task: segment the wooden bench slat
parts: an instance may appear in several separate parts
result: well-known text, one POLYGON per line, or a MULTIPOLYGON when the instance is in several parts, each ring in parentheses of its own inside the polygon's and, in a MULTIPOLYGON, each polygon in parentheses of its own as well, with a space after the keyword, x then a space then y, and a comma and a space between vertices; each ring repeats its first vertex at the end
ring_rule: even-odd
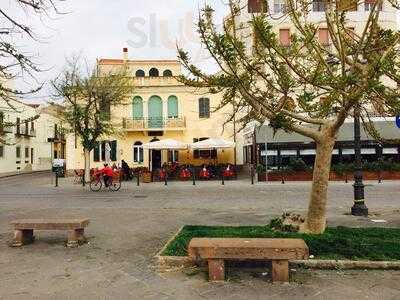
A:
POLYGON ((69 230, 78 229, 86 227, 89 223, 89 219, 21 219, 19 220, 15 220, 11 222, 15 229, 20 230, 26 229, 41 230, 69 230))
POLYGON ((241 259, 278 260, 288 260, 307 259, 309 255, 309 251, 307 246, 303 240, 299 239, 254 239, 232 238, 193 238, 189 244, 189 256, 194 258, 211 259, 241 259))

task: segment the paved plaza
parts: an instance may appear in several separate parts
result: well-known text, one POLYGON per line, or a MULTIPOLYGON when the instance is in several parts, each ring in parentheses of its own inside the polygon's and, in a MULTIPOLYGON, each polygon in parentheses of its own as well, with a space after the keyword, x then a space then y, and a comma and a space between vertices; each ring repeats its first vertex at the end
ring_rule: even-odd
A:
MULTIPOLYGON (((258 183, 251 187, 249 180, 228 181, 223 187, 220 182, 198 182, 195 187, 189 182, 173 182, 166 186, 162 183, 142 184, 139 188, 133 183, 124 183, 120 191, 116 193, 105 191, 96 193, 73 183, 71 178, 60 180, 60 186, 55 188, 48 172, 0 179, 0 299, 219 299, 346 299, 400 299, 400 271, 364 271, 344 270, 326 271, 294 270, 292 284, 271 284, 263 273, 269 270, 249 269, 229 269, 228 282, 215 284, 207 282, 205 273, 189 270, 161 274, 157 272, 154 256, 181 226, 187 224, 230 225, 246 225, 267 224, 271 218, 278 216, 284 211, 305 212, 310 183, 258 183), (13 236, 9 222, 16 218, 58 218, 88 217, 92 221, 87 230, 89 243, 76 249, 68 249, 64 247, 65 234, 61 232, 36 232, 36 243, 18 249, 9 247, 8 243, 13 236)), ((329 225, 400 227, 400 182, 367 182, 366 199, 372 215, 370 219, 353 217, 348 215, 352 202, 353 192, 351 184, 331 183, 329 191, 328 216, 329 225), (385 219, 387 223, 373 223, 371 219, 385 219)))

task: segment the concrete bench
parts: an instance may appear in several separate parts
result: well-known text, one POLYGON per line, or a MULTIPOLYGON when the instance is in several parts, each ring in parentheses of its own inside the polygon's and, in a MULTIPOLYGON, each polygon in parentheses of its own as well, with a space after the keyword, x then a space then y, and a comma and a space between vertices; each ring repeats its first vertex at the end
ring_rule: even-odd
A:
POLYGON ((256 239, 234 238, 195 238, 190 241, 188 251, 191 258, 196 261, 203 260, 208 260, 209 276, 209 281, 221 281, 225 280, 225 260, 231 260, 235 261, 246 260, 272 260, 272 282, 289 282, 289 266, 288 262, 291 260, 299 260, 308 259, 309 255, 309 249, 303 240, 299 239, 256 239))
POLYGON ((84 229, 89 223, 89 219, 23 219, 21 220, 17 220, 10 222, 14 227, 14 237, 12 245, 14 247, 20 247, 26 244, 32 243, 34 240, 34 230, 63 230, 68 231, 67 247, 77 247, 79 243, 85 242, 84 229))

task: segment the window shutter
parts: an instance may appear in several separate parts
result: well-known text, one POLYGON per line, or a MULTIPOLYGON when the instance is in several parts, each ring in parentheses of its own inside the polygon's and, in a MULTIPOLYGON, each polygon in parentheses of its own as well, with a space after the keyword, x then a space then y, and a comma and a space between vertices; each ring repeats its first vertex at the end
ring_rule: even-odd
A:
POLYGON ((95 162, 99 162, 100 160, 100 147, 99 143, 96 143, 95 147, 94 148, 94 160, 95 162))
POLYGON ((320 28, 318 34, 319 32, 319 42, 322 44, 320 45, 326 46, 330 44, 329 39, 329 32, 327 28, 320 28))
POLYGON ((280 44, 285 47, 290 46, 290 30, 288 29, 280 29, 279 32, 280 44))
POLYGON ((102 142, 101 145, 101 161, 105 161, 105 147, 106 143, 104 142, 102 142))
POLYGON ((117 141, 111 141, 110 143, 111 151, 110 155, 111 161, 115 162, 116 160, 117 162, 117 141))

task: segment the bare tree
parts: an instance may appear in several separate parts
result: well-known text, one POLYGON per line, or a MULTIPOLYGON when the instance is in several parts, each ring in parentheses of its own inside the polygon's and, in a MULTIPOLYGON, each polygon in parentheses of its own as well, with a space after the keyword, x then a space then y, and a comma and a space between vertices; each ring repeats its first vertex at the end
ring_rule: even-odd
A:
MULTIPOLYGON (((24 51, 17 44, 16 40, 26 38, 35 40, 39 40, 39 37, 28 24, 30 18, 35 16, 42 17, 50 17, 52 13, 59 14, 56 4, 65 0, 11 0, 6 4, 0 4, 0 98, 6 105, 5 109, 17 110, 13 102, 21 97, 37 92, 42 88, 41 83, 27 90, 20 89, 13 86, 13 79, 23 76, 29 76, 34 79, 36 73, 41 71, 30 55, 24 51)), ((0 120, 0 144, 8 144, 9 142, 2 129, 9 126, 16 126, 11 122, 5 122, 2 117, 0 120)), ((38 116, 33 116, 29 121, 38 118, 38 116)))
POLYGON ((38 36, 29 25, 29 18, 35 16, 41 17, 43 16, 48 17, 53 13, 59 14, 56 4, 65 0, 10 0, 8 6, 4 4, 0 6, 0 94, 0 98, 4 99, 11 108, 13 108, 11 100, 29 94, 36 92, 42 88, 40 84, 29 90, 24 91, 14 87, 9 84, 14 78, 24 75, 33 76, 40 71, 37 64, 33 60, 29 53, 25 53, 15 42, 15 38, 28 38, 38 40, 38 36), (13 11, 9 8, 13 6, 13 11))
POLYGON ((63 118, 69 126, 69 127, 79 138, 84 151, 85 167, 85 182, 90 181, 90 153, 95 147, 99 138, 105 138, 115 133, 119 127, 119 124, 114 123, 111 117, 111 111, 113 107, 127 104, 127 99, 133 93, 134 89, 133 81, 126 74, 124 68, 119 72, 98 74, 96 69, 92 69, 79 57, 75 57, 67 62, 67 67, 59 77, 55 79, 52 83, 56 96, 64 100, 65 109, 62 114, 63 118))
MULTIPOLYGON (((191 86, 209 88, 212 93, 221 93, 223 97, 222 106, 235 102, 238 112, 243 115, 240 120, 244 125, 255 119, 263 123, 266 119, 275 130, 283 129, 288 132, 294 132, 313 139, 316 145, 316 155, 308 213, 301 231, 319 234, 325 231, 326 221, 327 192, 332 154, 339 130, 345 121, 354 112, 359 113, 366 122, 370 119, 372 108, 378 107, 382 115, 394 115, 400 111, 399 92, 396 85, 400 82, 399 63, 399 49, 400 32, 382 28, 380 22, 382 0, 376 0, 367 13, 368 18, 362 29, 356 32, 349 27, 349 9, 358 1, 320 1, 325 9, 325 18, 321 24, 311 23, 309 16, 314 1, 299 0, 286 0, 283 17, 290 21, 295 31, 290 35, 290 43, 282 44, 275 30, 273 16, 269 14, 268 1, 260 0, 261 8, 260 12, 252 15, 250 22, 242 23, 238 22, 243 11, 241 1, 229 0, 230 14, 225 20, 223 30, 218 30, 215 25, 212 7, 206 6, 199 15, 198 30, 203 45, 219 67, 219 72, 210 75, 191 63, 190 55, 182 49, 178 49, 180 59, 189 72, 189 76, 181 77, 182 82, 191 86), (329 48, 318 39, 318 29, 322 26, 328 30, 330 42, 329 48)), ((398 11, 397 2, 391 1, 385 3, 398 11)))

